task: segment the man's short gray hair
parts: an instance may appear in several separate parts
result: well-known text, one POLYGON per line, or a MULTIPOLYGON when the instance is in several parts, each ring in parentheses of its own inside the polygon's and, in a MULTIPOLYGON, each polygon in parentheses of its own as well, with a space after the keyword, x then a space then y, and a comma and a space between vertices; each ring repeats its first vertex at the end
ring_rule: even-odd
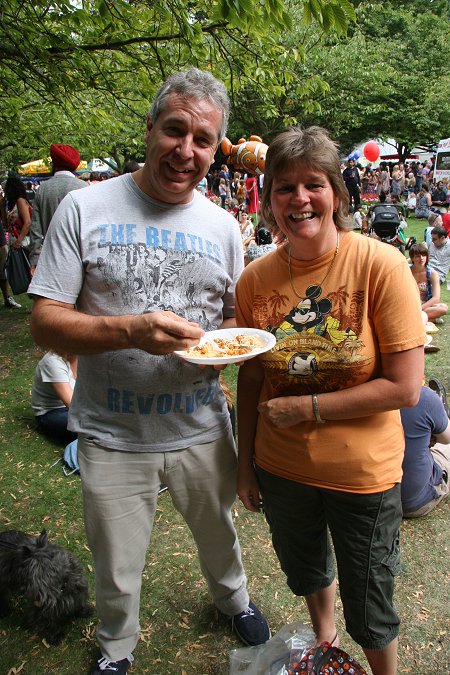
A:
POLYGON ((210 101, 222 114, 222 124, 219 133, 218 143, 225 137, 230 110, 230 106, 228 94, 225 85, 208 72, 202 71, 196 68, 190 68, 190 69, 174 73, 161 85, 157 92, 150 110, 149 116, 152 122, 155 123, 160 113, 166 109, 169 96, 173 93, 177 94, 188 99, 195 99, 199 100, 206 99, 210 101))

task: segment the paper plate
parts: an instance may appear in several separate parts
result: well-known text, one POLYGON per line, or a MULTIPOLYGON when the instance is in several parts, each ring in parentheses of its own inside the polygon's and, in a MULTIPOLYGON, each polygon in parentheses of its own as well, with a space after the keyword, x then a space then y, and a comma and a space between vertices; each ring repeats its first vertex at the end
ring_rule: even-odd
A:
POLYGON ((175 351, 174 353, 179 357, 191 363, 202 365, 224 365, 228 364, 239 363, 253 358, 272 349, 276 343, 275 336, 266 331, 250 328, 229 328, 206 332, 199 342, 200 346, 205 343, 210 339, 215 340, 219 338, 228 339, 232 339, 239 335, 251 335, 257 337, 264 345, 244 354, 231 356, 217 357, 219 356, 209 357, 195 356, 186 351, 175 351))
POLYGON ((426 346, 430 345, 433 339, 434 338, 430 335, 426 334, 425 337, 425 346, 426 346))

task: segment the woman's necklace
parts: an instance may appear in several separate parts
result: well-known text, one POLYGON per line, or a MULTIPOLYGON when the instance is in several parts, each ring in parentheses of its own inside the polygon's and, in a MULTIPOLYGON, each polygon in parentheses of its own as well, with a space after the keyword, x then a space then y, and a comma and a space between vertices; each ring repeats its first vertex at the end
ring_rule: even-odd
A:
MULTIPOLYGON (((329 275, 333 267, 339 252, 340 240, 340 234, 341 233, 337 232, 337 240, 335 252, 333 258, 329 267, 324 277, 320 283, 315 285, 322 287, 325 281, 329 275)), ((291 264, 291 248, 289 245, 288 254, 288 266, 290 283, 292 290, 296 296, 300 299, 304 297, 304 295, 299 294, 295 288, 293 281, 292 271, 291 264)))

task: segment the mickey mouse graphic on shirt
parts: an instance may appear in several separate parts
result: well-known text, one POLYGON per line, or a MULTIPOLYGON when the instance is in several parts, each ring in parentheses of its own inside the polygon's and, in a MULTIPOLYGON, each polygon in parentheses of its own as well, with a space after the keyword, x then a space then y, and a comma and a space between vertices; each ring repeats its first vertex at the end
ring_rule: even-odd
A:
POLYGON ((357 336, 349 326, 345 331, 341 329, 339 320, 330 315, 332 308, 332 302, 328 297, 320 298, 323 289, 317 285, 311 285, 306 290, 305 296, 284 318, 280 325, 272 330, 278 341, 285 344, 286 338, 291 346, 288 350, 287 369, 290 375, 302 377, 309 377, 318 373, 320 364, 323 358, 324 345, 328 345, 327 351, 328 355, 342 344, 348 344, 356 340, 357 336), (293 344, 289 338, 296 336, 303 336, 301 342, 303 348, 292 351, 293 344), (316 336, 314 340, 308 340, 307 335, 316 336), (321 340, 320 344, 316 340, 321 340))
POLYGON ((305 297, 294 307, 284 319, 280 326, 274 331, 277 338, 294 333, 301 333, 307 331, 321 334, 325 332, 319 329, 324 322, 324 317, 331 311, 332 305, 331 301, 327 297, 317 301, 323 291, 319 285, 313 285, 306 289, 305 297))

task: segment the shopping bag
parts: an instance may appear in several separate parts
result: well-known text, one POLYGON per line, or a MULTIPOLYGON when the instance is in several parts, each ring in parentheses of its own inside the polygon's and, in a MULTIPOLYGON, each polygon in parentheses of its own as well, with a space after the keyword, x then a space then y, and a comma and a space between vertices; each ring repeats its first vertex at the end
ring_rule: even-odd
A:
POLYGON ((23 247, 16 249, 10 248, 6 263, 6 274, 9 285, 14 295, 19 295, 27 291, 29 285, 31 280, 30 265, 28 256, 23 247))

